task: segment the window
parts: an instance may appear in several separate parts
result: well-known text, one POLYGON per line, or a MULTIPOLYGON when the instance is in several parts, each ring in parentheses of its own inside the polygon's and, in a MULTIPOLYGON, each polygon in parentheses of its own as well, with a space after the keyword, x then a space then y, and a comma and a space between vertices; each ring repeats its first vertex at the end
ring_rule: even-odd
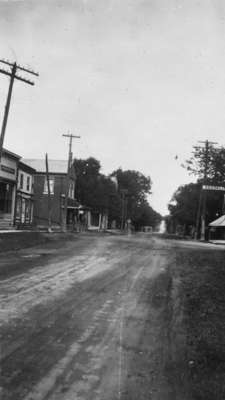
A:
MULTIPOLYGON (((50 194, 54 194, 54 178, 50 177, 52 178, 49 178, 50 194)), ((48 194, 48 190, 47 177, 45 177, 44 188, 43 194, 48 194)))
POLYGON ((24 177, 24 176, 21 172, 20 177, 20 189, 23 189, 24 177))
POLYGON ((18 196, 16 206, 16 218, 20 220, 21 214, 21 197, 18 196))
POLYGON ((27 176, 27 183, 26 190, 29 191, 30 191, 30 176, 27 176))
POLYGON ((74 192, 75 186, 73 181, 70 181, 69 190, 69 194, 68 192, 69 198, 75 199, 74 198, 74 192))

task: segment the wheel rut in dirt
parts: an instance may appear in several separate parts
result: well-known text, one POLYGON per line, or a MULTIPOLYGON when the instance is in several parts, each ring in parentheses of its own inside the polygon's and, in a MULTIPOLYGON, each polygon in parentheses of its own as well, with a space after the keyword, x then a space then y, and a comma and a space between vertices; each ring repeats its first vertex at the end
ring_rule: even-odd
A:
POLYGON ((71 255, 64 264, 47 263, 42 269, 35 268, 21 276, 21 283, 16 277, 2 283, 6 288, 10 283, 14 283, 11 292, 13 296, 18 292, 20 304, 25 301, 26 308, 17 307, 8 320, 1 328, 3 341, 2 362, 2 386, 4 386, 4 400, 131 400, 135 399, 166 400, 189 400, 186 375, 185 332, 183 320, 183 305, 181 299, 179 278, 174 272, 176 262, 175 253, 166 242, 154 239, 135 237, 107 238, 96 239, 92 247, 88 246, 86 254, 84 250, 76 255, 71 250, 71 255), (58 277, 62 283, 61 287, 54 284, 58 277), (36 285, 40 285, 42 298, 36 289, 36 285), (29 279, 34 286, 29 289, 29 279))

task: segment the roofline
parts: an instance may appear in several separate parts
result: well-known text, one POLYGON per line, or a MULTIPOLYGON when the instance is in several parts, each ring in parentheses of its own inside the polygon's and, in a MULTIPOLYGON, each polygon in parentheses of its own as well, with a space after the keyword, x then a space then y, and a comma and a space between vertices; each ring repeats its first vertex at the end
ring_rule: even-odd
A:
MULTIPOLYGON (((57 175, 62 176, 67 176, 67 172, 53 172, 49 171, 48 173, 49 175, 53 175, 57 176, 55 175, 59 176, 57 175)), ((46 176, 46 172, 45 171, 41 171, 35 170, 35 173, 33 174, 37 175, 41 175, 46 176)))
MULTIPOLYGON (((48 162, 62 162, 66 163, 66 168, 65 172, 63 172, 51 171, 51 167, 49 164, 49 175, 67 175, 67 168, 68 160, 64 159, 65 160, 57 159, 48 159, 48 162)), ((29 165, 29 162, 34 162, 39 161, 43 162, 46 160, 43 158, 34 158, 30 159, 26 158, 24 158, 22 159, 25 164, 28 163, 27 165, 29 165)), ((38 169, 36 169, 33 167, 30 168, 34 168, 36 176, 37 175, 46 175, 46 171, 38 169)), ((72 164, 71 169, 74 168, 72 164)))
POLYGON ((11 156, 19 160, 22 158, 22 157, 17 154, 10 151, 4 148, 3 147, 2 152, 11 156))
POLYGON ((30 170, 29 171, 34 173, 36 172, 35 168, 32 167, 22 161, 19 161, 19 165, 18 166, 19 168, 22 167, 21 170, 24 166, 24 169, 30 170))
MULTIPOLYGON (((27 158, 23 158, 23 160, 34 161, 45 161, 45 159, 43 158, 29 158, 31 159, 27 158)), ((48 161, 60 161, 67 162, 68 164, 68 160, 64 159, 48 159, 48 161)))
POLYGON ((208 224, 208 226, 213 227, 225 227, 225 215, 222 215, 215 220, 208 224), (220 221, 219 223, 217 222, 220 221))

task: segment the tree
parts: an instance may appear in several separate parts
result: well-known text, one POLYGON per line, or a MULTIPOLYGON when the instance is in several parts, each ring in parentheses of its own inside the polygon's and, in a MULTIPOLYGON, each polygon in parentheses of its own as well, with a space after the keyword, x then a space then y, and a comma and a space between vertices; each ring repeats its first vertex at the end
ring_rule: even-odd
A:
POLYGON ((76 177, 76 190, 75 192, 77 200, 83 204, 90 207, 93 206, 93 202, 96 196, 96 186, 98 182, 98 179, 100 175, 100 170, 101 166, 99 161, 91 157, 85 160, 79 159, 74 160, 74 164, 76 177))
POLYGON ((132 170, 127 170, 123 171, 120 167, 119 169, 113 172, 110 176, 116 177, 118 184, 118 189, 119 193, 125 189, 127 192, 127 213, 129 218, 133 218, 135 212, 135 208, 140 205, 147 200, 147 195, 150 194, 151 188, 152 183, 150 177, 147 177, 138 171, 132 170))
POLYGON ((180 186, 173 195, 170 203, 168 207, 170 214, 170 218, 169 222, 171 231, 176 231, 177 227, 180 225, 184 227, 185 232, 186 234, 189 226, 195 226, 196 222, 196 218, 198 209, 199 196, 200 188, 200 184, 196 183, 191 183, 187 185, 180 186))
POLYGON ((204 175, 206 172, 207 178, 207 183, 218 184, 223 184, 225 179, 225 148, 223 147, 219 148, 215 148, 211 145, 209 145, 207 155, 205 148, 201 147, 195 147, 193 154, 182 166, 188 170, 191 175, 197 176, 199 182, 204 180, 204 175))
POLYGON ((187 227, 188 225, 196 225, 197 215, 201 213, 204 217, 206 226, 220 215, 221 215, 223 206, 223 192, 213 191, 208 191, 207 194, 203 194, 202 187, 203 184, 224 186, 225 180, 225 147, 215 148, 208 142, 206 147, 194 147, 193 155, 182 166, 187 169, 190 174, 197 177, 197 182, 187 185, 179 187, 173 196, 169 206, 170 216, 169 220, 171 225, 174 227, 179 224, 187 227))
POLYGON ((110 178, 100 173, 101 167, 100 162, 91 156, 90 158, 84 160, 82 159, 78 159, 74 160, 74 164, 76 176, 76 187, 75 194, 78 201, 82 204, 89 207, 94 211, 101 213, 108 212, 110 218, 115 217, 120 211, 120 199, 115 185, 110 178))
POLYGON ((150 225, 154 226, 160 222, 161 216, 151 208, 147 201, 147 197, 151 189, 151 179, 138 171, 128 170, 123 172, 121 168, 113 172, 110 177, 106 176, 100 172, 101 168, 100 162, 93 157, 84 160, 80 159, 75 160, 74 163, 76 174, 76 188, 75 192, 77 200, 82 204, 89 207, 93 210, 101 213, 108 212, 109 223, 116 220, 117 226, 121 226, 122 205, 121 190, 126 190, 127 218, 130 218, 137 229, 144 225, 150 225), (112 178, 116 178, 116 185, 112 178))
POLYGON ((162 219, 162 216, 151 207, 147 201, 143 201, 140 205, 138 205, 135 211, 133 222, 134 226, 137 231, 141 229, 144 226, 151 226, 155 228, 159 225, 162 219))
POLYGON ((127 170, 123 171, 120 167, 111 174, 112 177, 116 177, 118 184, 118 190, 121 195, 124 190, 126 191, 125 199, 126 203, 126 217, 132 220, 133 226, 134 224, 136 230, 139 230, 142 226, 150 225, 154 227, 159 223, 161 219, 161 215, 152 209, 148 202, 148 197, 151 192, 152 181, 150 177, 145 175, 138 171, 132 170, 127 170))
POLYGON ((118 184, 119 191, 122 189, 126 189, 129 191, 130 195, 134 196, 138 202, 145 200, 147 195, 150 194, 152 184, 151 179, 148 175, 147 178, 145 175, 138 171, 134 170, 127 170, 123 171, 120 167, 110 175, 116 177, 118 184))
MULTIPOLYGON (((168 221, 171 231, 176 231, 176 229, 180 224, 183 228, 185 234, 190 233, 190 227, 196 227, 196 222, 199 204, 201 190, 202 184, 200 180, 196 183, 191 183, 186 185, 180 186, 174 194, 168 207, 170 212, 170 217, 168 221)), ((207 224, 217 218, 221 213, 223 205, 223 194, 220 192, 209 192, 207 197, 206 218, 206 222, 207 224)))

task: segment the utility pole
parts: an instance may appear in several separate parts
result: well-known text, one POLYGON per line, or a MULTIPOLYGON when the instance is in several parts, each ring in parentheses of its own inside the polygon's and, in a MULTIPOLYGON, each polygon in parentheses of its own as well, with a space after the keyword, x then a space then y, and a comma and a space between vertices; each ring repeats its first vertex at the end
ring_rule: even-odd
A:
POLYGON ((195 240, 199 239, 198 238, 198 231, 200 222, 201 212, 202 197, 202 193, 203 191, 201 187, 200 192, 199 200, 198 204, 198 208, 196 220, 195 235, 195 240))
POLYGON ((50 233, 52 232, 51 223, 51 190, 50 185, 49 172, 48 155, 46 152, 45 162, 46 164, 46 177, 47 183, 48 201, 48 232, 50 233))
POLYGON ((75 138, 80 138, 80 136, 78 136, 70 134, 65 134, 61 135, 64 137, 68 137, 69 139, 69 149, 68 158, 67 175, 66 179, 65 196, 64 208, 63 219, 62 227, 64 232, 68 231, 67 230, 67 217, 68 201, 69 191, 70 179, 70 175, 72 163, 72 157, 73 159, 72 150, 72 140, 75 138))
POLYGON ((0 164, 1 162, 2 155, 4 140, 5 134, 8 118, 9 111, 11 100, 14 81, 16 79, 33 86, 34 82, 20 76, 16 74, 18 70, 37 76, 39 76, 39 74, 33 71, 16 64, 16 62, 12 63, 6 60, 0 59, 0 63, 1 63, 10 67, 10 70, 7 70, 0 68, 0 73, 4 74, 10 77, 9 87, 8 92, 5 108, 4 114, 1 131, 0 138, 0 164))
POLYGON ((122 199, 122 207, 121 224, 121 230, 124 230, 125 226, 125 222, 127 213, 127 205, 126 196, 128 192, 128 190, 126 189, 121 189, 120 191, 122 199))
MULTIPOLYGON (((198 230, 200 219, 200 213, 201 215, 201 233, 200 237, 204 242, 205 238, 206 218, 207 193, 207 191, 201 189, 202 193, 201 191, 199 202, 196 225, 196 237, 197 239, 198 230)), ((199 143, 201 143, 205 146, 197 146, 194 148, 199 149, 204 149, 204 169, 203 184, 206 185, 207 183, 208 176, 209 160, 209 151, 212 146, 218 143, 205 140, 207 141, 199 141, 199 143)))
POLYGON ((225 213, 225 194, 223 197, 222 213, 223 216, 225 213))

